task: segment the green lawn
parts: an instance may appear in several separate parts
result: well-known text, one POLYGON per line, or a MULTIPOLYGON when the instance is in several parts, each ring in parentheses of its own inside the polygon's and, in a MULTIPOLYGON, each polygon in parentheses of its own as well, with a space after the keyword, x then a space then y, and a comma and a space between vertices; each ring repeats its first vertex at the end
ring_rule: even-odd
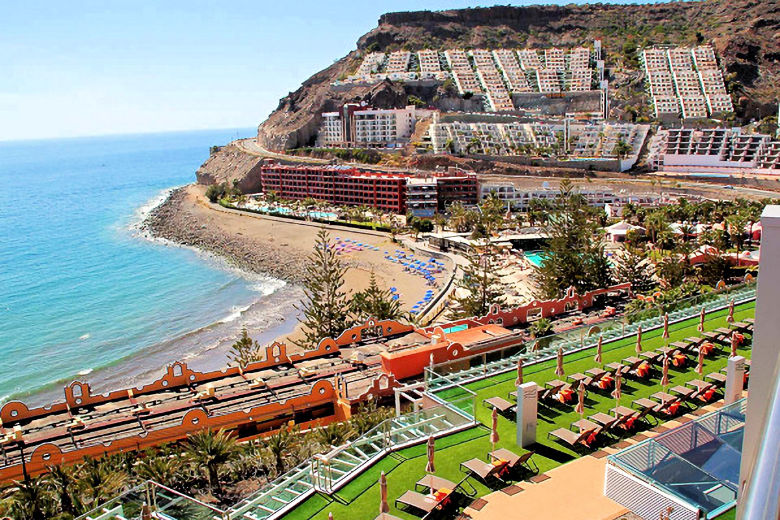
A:
MULTIPOLYGON (((378 478, 381 471, 386 471, 388 480, 388 495, 392 514, 409 520, 420 517, 394 509, 393 500, 412 487, 425 472, 426 457, 424 444, 402 450, 387 456, 331 497, 315 495, 285 516, 285 520, 326 519, 329 512, 333 513, 335 519, 372 519, 378 514, 379 496, 378 478)), ((489 437, 490 410, 482 405, 482 400, 494 396, 506 397, 507 393, 514 390, 515 371, 465 385, 477 394, 476 414, 482 426, 436 440, 436 474, 458 483, 464 475, 459 471, 459 463, 476 456, 485 459, 490 448, 489 437)), ((548 432, 560 427, 567 427, 580 416, 574 412, 574 404, 556 407, 539 404, 539 426, 534 459, 542 473, 583 455, 587 450, 577 452, 546 437, 548 432)), ((633 399, 649 396, 660 390, 659 377, 655 376, 648 382, 640 382, 633 379, 623 379, 621 405, 631 406, 633 399)), ((603 345, 603 360, 605 364, 633 355, 635 340, 628 338, 603 345)), ((565 374, 582 372, 596 366, 593 360, 594 350, 565 356, 565 374)), ((548 362, 525 367, 524 380, 542 384, 554 378, 555 361, 548 362)), ((590 391, 586 400, 586 416, 597 411, 607 412, 616 404, 608 392, 590 391)), ((523 451, 515 445, 515 421, 499 416, 499 445, 519 453, 523 451)), ((697 335, 697 317, 670 326, 670 342, 697 335)), ((701 376, 694 372, 695 362, 680 370, 670 368, 670 387, 701 376)), ((644 350, 652 350, 664 344, 660 329, 643 334, 644 350)), ((706 331, 726 325, 726 310, 707 314, 706 331)), ((721 354, 705 360, 705 374, 719 370, 726 365, 727 355, 721 354)), ((738 306, 734 315, 737 321, 754 315, 754 302, 738 306)), ((492 490, 473 479, 468 479, 480 497, 492 490)), ((451 399, 462 397, 463 393, 455 391, 438 395, 451 399)), ((749 357, 749 350, 740 349, 740 354, 749 357)), ((606 445, 615 441, 607 439, 606 445)))

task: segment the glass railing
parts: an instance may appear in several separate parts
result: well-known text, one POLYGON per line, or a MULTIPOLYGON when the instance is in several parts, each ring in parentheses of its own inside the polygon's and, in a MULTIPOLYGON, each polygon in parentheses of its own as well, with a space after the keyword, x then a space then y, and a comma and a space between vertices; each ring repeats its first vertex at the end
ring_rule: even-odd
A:
POLYGON ((325 454, 317 455, 289 471, 232 508, 229 513, 229 519, 244 518, 256 520, 279 516, 299 502, 316 492, 331 494, 345 485, 376 461, 389 453, 408 446, 421 443, 431 436, 438 437, 476 425, 473 418, 474 397, 472 393, 463 396, 453 404, 442 403, 434 407, 422 409, 388 419, 358 438, 325 454))
POLYGON ((219 509, 152 481, 146 481, 83 515, 76 520, 141 520, 145 509, 155 518, 163 520, 228 520, 227 513, 219 509))
POLYGON ((609 456, 608 462, 675 496, 708 514, 729 508, 736 501, 746 400, 742 399, 704 416, 609 456))
POLYGON ((683 299, 612 319, 607 319, 596 324, 589 324, 535 340, 519 343, 494 351, 439 364, 426 370, 426 387, 429 392, 436 393, 454 386, 482 379, 515 369, 518 359, 522 357, 525 364, 535 364, 554 358, 559 348, 563 348, 564 354, 594 347, 600 334, 606 343, 635 335, 639 327, 645 332, 663 327, 663 314, 668 312, 670 325, 697 316, 703 306, 709 312, 726 308, 732 300, 737 304, 754 300, 756 291, 755 281, 718 291, 683 299))

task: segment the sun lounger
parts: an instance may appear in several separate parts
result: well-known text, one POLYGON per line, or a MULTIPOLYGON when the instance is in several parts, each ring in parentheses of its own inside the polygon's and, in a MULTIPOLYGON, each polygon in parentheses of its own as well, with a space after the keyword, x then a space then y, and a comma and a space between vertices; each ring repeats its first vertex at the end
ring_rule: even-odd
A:
POLYGON ((643 353, 639 356, 645 358, 648 362, 653 364, 657 363, 661 361, 665 353, 658 351, 648 351, 643 353))
POLYGON ((443 500, 439 501, 430 496, 424 495, 416 491, 408 490, 400 497, 396 499, 395 504, 397 509, 401 509, 400 505, 406 506, 412 508, 425 512, 426 514, 431 512, 442 504, 443 500))
POLYGON ((538 468, 532 459, 534 452, 528 452, 522 455, 518 455, 507 449, 501 448, 491 452, 488 454, 491 460, 506 461, 509 469, 513 470, 519 467, 524 466, 530 470, 538 472, 538 468), (531 464, 533 465, 533 469, 531 468, 531 464))
POLYGON ((601 428, 601 426, 587 419, 581 418, 583 419, 579 419, 571 424, 571 430, 575 431, 596 430, 601 428))
POLYGON ((726 383, 727 377, 725 374, 723 374, 716 372, 706 374, 705 379, 709 379, 713 381, 717 384, 721 384, 721 385, 726 383))
POLYGON ((581 444, 589 448, 591 444, 595 441, 598 434, 602 430, 600 428, 585 430, 579 433, 574 432, 565 428, 559 428, 548 433, 548 438, 553 437, 571 446, 575 446, 581 444))
POLYGON ((473 458, 460 464, 460 470, 472 476, 476 476, 483 481, 489 481, 492 477, 501 481, 500 474, 507 466, 507 462, 496 461, 492 463, 488 463, 477 458, 473 458))
POLYGON ((488 407, 497 409, 500 413, 504 414, 513 408, 515 404, 500 397, 494 397, 487 399, 483 400, 483 405, 488 407))
POLYGON ((686 399, 690 399, 690 398, 696 391, 695 389, 686 387, 681 385, 676 386, 671 388, 670 391, 681 396, 686 399))
POLYGON ((690 342, 695 348, 705 341, 705 337, 696 337, 692 336, 690 337, 686 337, 685 340, 690 342))
POLYGON ((423 490, 437 490, 443 488, 453 490, 458 486, 456 484, 446 479, 433 475, 428 474, 418 480, 415 485, 415 491, 419 488, 423 490))
POLYGON ((395 516, 388 513, 381 513, 373 520, 401 520, 400 518, 395 516))
POLYGON ((602 412, 597 413, 589 416, 588 419, 604 428, 606 430, 611 429, 614 425, 622 419, 602 412))

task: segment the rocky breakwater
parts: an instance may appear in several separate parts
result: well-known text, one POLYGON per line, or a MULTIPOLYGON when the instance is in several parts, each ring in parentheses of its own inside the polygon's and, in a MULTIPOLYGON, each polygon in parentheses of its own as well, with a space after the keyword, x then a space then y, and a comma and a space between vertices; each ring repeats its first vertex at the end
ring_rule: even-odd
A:
MULTIPOLYGON (((205 199, 198 199, 201 188, 191 185, 173 190, 167 199, 152 211, 142 225, 143 230, 156 238, 165 239, 177 244, 196 248, 213 254, 225 259, 229 263, 242 270, 258 273, 293 282, 300 282, 302 274, 300 266, 305 265, 307 252, 282 244, 251 238, 225 228, 224 215, 217 209, 204 207, 205 199)), ((227 215, 236 219, 249 217, 227 215)))

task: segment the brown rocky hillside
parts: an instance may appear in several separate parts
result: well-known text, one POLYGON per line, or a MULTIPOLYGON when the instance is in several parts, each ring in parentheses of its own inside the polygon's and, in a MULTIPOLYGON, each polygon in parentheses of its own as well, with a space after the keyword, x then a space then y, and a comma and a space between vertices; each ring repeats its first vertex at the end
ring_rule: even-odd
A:
POLYGON ((581 5, 478 8, 435 12, 428 11, 389 13, 380 17, 378 26, 359 39, 356 50, 310 78, 298 89, 280 100, 278 107, 258 129, 259 143, 274 150, 311 145, 320 122, 320 113, 334 109, 346 101, 363 100, 383 108, 403 105, 410 93, 446 110, 471 110, 470 102, 443 88, 415 89, 391 82, 336 91, 329 84, 355 70, 365 52, 429 48, 440 49, 457 46, 469 48, 568 46, 589 43, 595 38, 601 38, 607 54, 607 64, 616 96, 617 116, 630 103, 645 103, 635 49, 648 44, 663 43, 695 44, 699 42, 714 44, 737 108, 737 117, 744 121, 775 113, 780 85, 780 0, 706 0, 642 5, 581 5))

